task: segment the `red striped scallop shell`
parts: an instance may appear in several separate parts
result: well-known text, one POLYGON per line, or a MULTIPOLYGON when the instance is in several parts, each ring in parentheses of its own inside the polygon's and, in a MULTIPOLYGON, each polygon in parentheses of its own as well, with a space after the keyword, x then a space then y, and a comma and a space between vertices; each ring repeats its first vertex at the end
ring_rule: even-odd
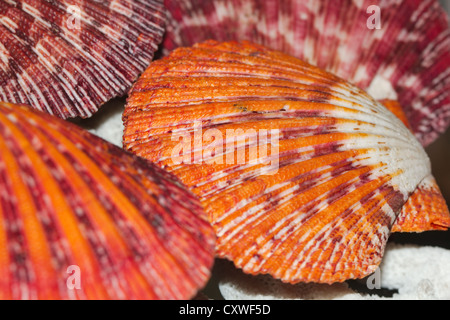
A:
POLYGON ((382 0, 282 0, 164 0, 169 16, 164 45, 166 53, 180 46, 188 46, 210 39, 221 41, 240 40, 249 40, 292 55, 335 74, 369 92, 375 98, 395 98, 400 102, 408 117, 416 136, 423 145, 428 145, 447 129, 450 123, 450 32, 447 16, 437 0, 402 0, 398 1, 382 0))
POLYGON ((165 11, 161 0, 121 0, 113 1, 77 0, 73 1, 59 0, 55 1, 37 0, 1 0, 0 5, 0 101, 26 104, 62 118, 89 117, 96 112, 101 106, 112 98, 125 95, 135 80, 150 62, 161 41, 164 30, 165 11))
POLYGON ((44 113, 34 111, 27 107, 0 102, 0 299, 190 299, 208 282, 213 261, 215 235, 197 198, 182 185, 173 175, 94 136, 74 125, 44 113))
POLYGON ((429 229, 447 229, 450 225, 450 214, 431 174, 430 162, 422 146, 400 119, 360 89, 333 75, 288 55, 256 44, 231 42, 222 43, 211 41, 190 47, 177 49, 168 56, 152 63, 132 88, 124 114, 124 148, 151 161, 175 174, 199 196, 218 237, 216 247, 217 254, 233 261, 236 266, 251 274, 267 273, 286 282, 335 282, 366 276, 375 270, 381 261, 386 242, 393 227, 400 231, 421 231, 429 229))

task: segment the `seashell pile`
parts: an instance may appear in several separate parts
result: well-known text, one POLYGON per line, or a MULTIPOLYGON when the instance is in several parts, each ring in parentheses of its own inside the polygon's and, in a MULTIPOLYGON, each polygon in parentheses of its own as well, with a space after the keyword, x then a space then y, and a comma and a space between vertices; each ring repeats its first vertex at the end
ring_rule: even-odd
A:
POLYGON ((132 88, 124 114, 124 148, 151 161, 175 174, 199 196, 218 237, 216 247, 218 256, 232 260, 236 266, 251 274, 267 273, 285 282, 314 282, 333 283, 367 276, 378 268, 391 229, 398 231, 421 231, 450 228, 450 214, 431 173, 430 162, 421 145, 399 118, 360 89, 333 75, 290 56, 249 42, 220 42, 211 41, 188 48, 177 49, 168 56, 152 63, 132 88))
POLYGON ((0 299, 187 299, 193 297, 209 278, 214 255, 214 233, 198 200, 175 177, 140 158, 136 157, 72 124, 24 106, 0 103, 0 249, 0 299), (72 270, 79 270, 79 283, 73 278, 73 285, 80 285, 75 291, 68 273, 72 270))
POLYGON ((99 107, 111 99, 125 94, 139 75, 149 64, 162 39, 165 16, 162 1, 158 0, 85 1, 10 0, 1 0, 0 5, 0 100, 14 103, 23 103, 62 118, 89 117, 98 111, 99 107))
POLYGON ((450 259, 450 247, 402 246, 394 240, 411 233, 421 238, 449 232, 450 215, 442 189, 449 199, 448 185, 427 154, 439 136, 450 126, 450 23, 438 0, 249 0, 0 0, 0 299, 175 299, 218 298, 208 290, 216 288, 224 299, 348 299, 384 298, 371 294, 368 279, 381 279, 383 290, 394 291, 394 298, 450 298, 450 277, 445 266, 450 259), (370 295, 358 291, 363 283, 370 295))

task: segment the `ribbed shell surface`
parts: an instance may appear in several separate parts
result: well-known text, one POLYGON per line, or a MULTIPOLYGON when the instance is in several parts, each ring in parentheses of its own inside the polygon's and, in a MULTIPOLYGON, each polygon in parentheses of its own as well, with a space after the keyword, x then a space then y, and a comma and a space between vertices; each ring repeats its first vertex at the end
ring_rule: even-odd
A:
POLYGON ((181 0, 164 0, 168 13, 168 20, 164 43, 165 53, 179 46, 190 46, 196 43, 211 39, 220 41, 249 40, 292 55, 321 68, 331 72, 369 92, 376 98, 395 98, 400 102, 408 117, 416 136, 423 145, 429 145, 450 125, 450 30, 447 15, 436 0, 332 0, 181 0))
MULTIPOLYGON (((378 267, 390 232, 405 203, 421 182, 430 177, 430 162, 420 143, 396 116, 361 90, 345 81, 289 55, 247 42, 220 42, 209 41, 192 47, 176 49, 167 57, 152 63, 133 87, 124 114, 124 147, 175 174, 199 196, 217 235, 217 255, 231 260, 248 274, 268 273, 287 282, 309 281, 330 283, 368 275, 378 267)), ((443 228, 450 226, 446 202, 438 207, 443 210, 443 228)))
POLYGON ((76 0, 72 1, 60 0, 53 1, 39 0, 0 0, 0 101, 25 104, 62 118, 90 117, 105 103, 111 99, 126 94, 132 84, 150 62, 161 41, 164 30, 165 13, 162 1, 156 0, 118 0, 112 1, 76 0))
POLYGON ((190 299, 208 282, 214 257, 215 236, 198 199, 171 174, 100 139, 74 125, 44 113, 33 111, 29 107, 0 103, 0 299, 190 299))

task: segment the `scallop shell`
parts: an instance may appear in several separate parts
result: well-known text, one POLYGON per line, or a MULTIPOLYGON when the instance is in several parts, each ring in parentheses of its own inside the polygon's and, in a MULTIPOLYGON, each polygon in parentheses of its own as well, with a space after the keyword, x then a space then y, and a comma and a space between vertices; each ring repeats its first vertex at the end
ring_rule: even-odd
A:
POLYGON ((78 0, 73 1, 61 0, 50 1, 44 0, 1 0, 0 8, 0 101, 25 104, 65 119, 76 117, 87 118, 96 112, 101 105, 113 98, 124 95, 130 88, 132 84, 145 69, 151 61, 164 33, 165 11, 161 0, 120 0, 116 1, 78 0))
POLYGON ((251 274, 267 273, 286 282, 315 282, 332 283, 366 276, 375 270, 381 261, 386 241, 399 216, 405 227, 414 230, 426 228, 444 229, 450 227, 450 214, 431 175, 430 162, 421 144, 399 118, 359 88, 333 75, 289 55, 247 42, 225 42, 210 41, 191 47, 177 49, 168 56, 151 64, 131 90, 124 114, 124 148, 151 161, 175 174, 199 196, 217 235, 216 250, 218 256, 232 260, 236 266, 251 274), (423 210, 434 208, 432 216, 423 210), (415 209, 414 214, 402 208, 415 209), (426 218, 417 220, 412 214, 426 218))
POLYGON ((429 145, 450 125, 450 32, 447 16, 436 0, 402 0, 398 1, 376 0, 339 0, 335 1, 319 0, 231 0, 164 0, 169 16, 164 45, 166 53, 180 46, 190 46, 198 42, 212 39, 220 41, 239 40, 249 40, 292 55, 335 74, 369 92, 373 97, 397 99, 405 110, 416 136, 423 145, 429 145))
POLYGON ((74 125, 47 114, 35 111, 26 106, 0 103, 0 299, 189 299, 207 282, 214 259, 215 234, 197 198, 172 175, 142 159, 138 158, 74 125))

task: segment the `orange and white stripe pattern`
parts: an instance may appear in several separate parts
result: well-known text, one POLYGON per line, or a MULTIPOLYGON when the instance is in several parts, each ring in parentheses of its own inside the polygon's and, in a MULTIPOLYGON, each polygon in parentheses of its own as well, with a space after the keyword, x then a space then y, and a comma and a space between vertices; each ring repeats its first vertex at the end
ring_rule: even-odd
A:
MULTIPOLYGON (((380 263, 386 242, 402 208, 416 188, 431 175, 430 162, 421 145, 400 119, 361 90, 337 77, 290 56, 249 42, 207 42, 190 47, 179 48, 163 59, 153 62, 133 87, 124 114, 124 147, 136 154, 146 158, 175 174, 199 196, 218 237, 216 247, 218 256, 232 260, 236 266, 251 274, 267 273, 286 282, 318 282, 329 283, 364 277, 374 271, 380 263), (278 132, 278 141, 267 140, 268 150, 276 144, 276 153, 259 153, 255 162, 250 156, 250 151, 260 140, 261 132, 278 132), (234 131, 236 141, 245 141, 245 162, 228 161, 237 158, 237 147, 230 148, 216 137, 225 137, 229 130, 234 131), (187 136, 193 137, 188 142, 189 148, 180 148, 180 138, 187 136), (185 152, 181 163, 174 160, 174 150, 185 152), (198 158, 213 145, 223 147, 208 151, 209 159, 198 158), (249 132, 256 133, 257 139, 249 139, 249 132)), ((439 206, 442 227, 450 226, 450 217, 445 203, 439 206)), ((427 201, 434 198, 416 197, 418 202, 427 201)))
POLYGON ((0 299, 187 299, 193 297, 209 278, 214 256, 215 235, 197 198, 171 174, 100 139, 72 124, 24 106, 0 103, 0 299))

